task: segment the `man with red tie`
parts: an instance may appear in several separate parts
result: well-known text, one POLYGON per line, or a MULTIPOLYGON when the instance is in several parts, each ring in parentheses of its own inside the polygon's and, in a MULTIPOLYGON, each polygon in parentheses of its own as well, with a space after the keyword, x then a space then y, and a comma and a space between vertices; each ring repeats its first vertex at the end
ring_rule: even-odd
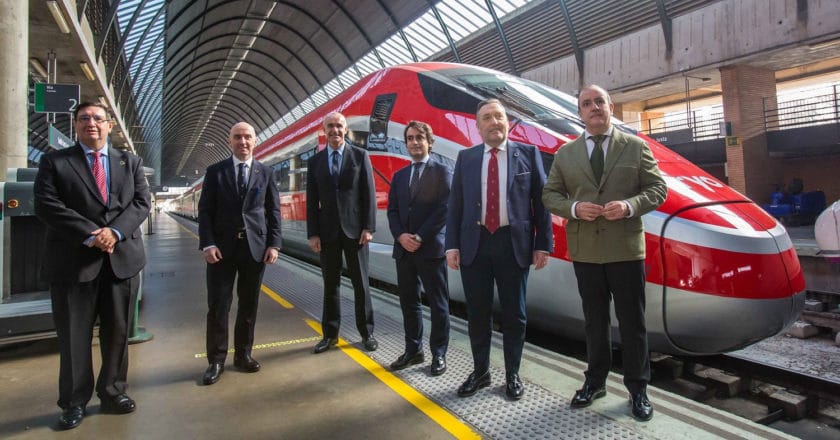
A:
POLYGON ((108 137, 113 125, 106 108, 99 103, 82 103, 77 109, 74 122, 79 141, 75 146, 43 155, 34 185, 35 214, 47 227, 43 274, 50 285, 53 312, 60 354, 59 393, 58 405, 63 409, 57 425, 59 429, 73 429, 82 422, 94 389, 91 349, 94 323, 99 319, 99 335, 102 363, 95 389, 101 402, 100 412, 121 414, 133 412, 137 404, 126 394, 128 363, 127 338, 130 306, 139 286, 139 273, 146 263, 140 227, 150 210, 150 195, 140 157, 109 147, 108 137))
POLYGON ((542 205, 541 194, 545 179, 542 159, 536 147, 508 140, 509 122, 504 108, 498 99, 489 99, 478 103, 476 121, 483 143, 459 152, 453 176, 447 215, 445 244, 447 264, 452 270, 460 270, 467 305, 469 334, 475 369, 457 391, 460 397, 470 396, 490 384, 489 359, 492 328, 492 312, 494 285, 498 290, 503 319, 502 323, 506 377, 506 394, 510 400, 519 400, 525 392, 518 374, 525 337, 526 317, 525 301, 527 280, 531 263, 538 270, 546 265, 553 242, 549 213, 542 205))

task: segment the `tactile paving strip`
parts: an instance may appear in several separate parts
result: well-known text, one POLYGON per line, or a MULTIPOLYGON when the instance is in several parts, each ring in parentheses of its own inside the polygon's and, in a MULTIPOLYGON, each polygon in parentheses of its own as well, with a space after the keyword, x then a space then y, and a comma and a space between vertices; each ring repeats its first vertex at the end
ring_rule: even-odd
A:
MULTIPOLYGON (((458 398, 456 391, 473 367, 471 353, 451 346, 447 354, 448 372, 442 376, 432 377, 429 371, 431 356, 424 342, 426 362, 394 373, 414 388, 473 426, 486 438, 509 439, 643 439, 648 437, 608 418, 586 409, 571 410, 568 400, 524 379, 526 393, 522 400, 513 402, 507 400, 504 391, 504 369, 491 366, 492 385, 469 398, 458 398)), ((279 266, 267 268, 263 283, 275 290, 302 310, 316 319, 320 319, 322 298, 320 273, 311 271, 301 265, 284 260, 279 266)), ((385 368, 403 352, 404 346, 402 322, 380 313, 375 315, 375 335, 380 345, 376 351, 366 354, 385 368)), ((352 289, 348 280, 342 278, 341 299, 342 321, 340 334, 344 339, 361 346, 353 315, 352 289)), ((398 298, 371 288, 375 312, 377 302, 383 301, 398 305, 398 298)), ((424 316, 428 321, 428 310, 424 305, 424 316)))

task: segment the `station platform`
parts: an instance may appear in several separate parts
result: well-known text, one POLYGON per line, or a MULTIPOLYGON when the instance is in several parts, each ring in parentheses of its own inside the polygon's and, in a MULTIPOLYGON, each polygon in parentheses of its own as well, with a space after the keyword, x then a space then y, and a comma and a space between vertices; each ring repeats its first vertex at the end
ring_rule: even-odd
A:
MULTIPOLYGON (((54 431, 59 411, 57 405, 58 355, 55 339, 2 348, 0 360, 0 437, 25 439, 80 438, 159 439, 169 438, 326 439, 428 439, 451 438, 525 439, 689 439, 794 438, 780 432, 656 388, 647 389, 656 412, 650 422, 638 422, 631 418, 621 375, 611 374, 607 385, 608 394, 588 408, 572 410, 568 402, 582 382, 585 363, 527 344, 520 373, 526 386, 524 399, 514 403, 505 399, 501 335, 494 334, 492 356, 492 385, 469 398, 458 398, 455 391, 472 369, 466 322, 453 317, 447 372, 438 378, 430 376, 428 363, 392 373, 385 367, 403 351, 403 335, 398 297, 372 289, 378 351, 365 352, 354 326, 351 288, 348 280, 342 280, 342 339, 337 348, 315 356, 310 352, 320 338, 321 270, 285 256, 277 264, 267 268, 257 323, 254 356, 263 366, 255 375, 235 370, 231 354, 219 383, 204 387, 200 381, 207 364, 204 352, 206 303, 205 274, 194 224, 162 214, 155 217, 154 234, 145 236, 149 263, 145 270, 140 323, 155 339, 130 347, 129 395, 137 401, 137 412, 127 415, 101 415, 96 396, 88 405, 88 415, 78 428, 64 432, 54 431)), ((98 370, 99 356, 94 354, 94 365, 98 370)))

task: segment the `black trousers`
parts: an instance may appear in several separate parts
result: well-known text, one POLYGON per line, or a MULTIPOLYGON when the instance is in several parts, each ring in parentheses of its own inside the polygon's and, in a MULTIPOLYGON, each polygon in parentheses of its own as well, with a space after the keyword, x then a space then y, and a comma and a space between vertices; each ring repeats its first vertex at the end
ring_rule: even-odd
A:
POLYGON ((433 356, 444 356, 448 349, 450 324, 449 317, 449 296, 447 280, 447 271, 445 258, 424 258, 411 253, 407 253, 396 260, 399 299, 402 312, 405 335, 405 353, 410 355, 422 351, 423 322, 421 304, 421 283, 431 311, 431 328, 429 338, 429 346, 433 356))
POLYGON ((208 295, 208 308, 206 333, 207 357, 209 363, 225 362, 228 349, 229 313, 232 301, 234 280, 236 284, 238 305, 234 331, 234 342, 235 356, 239 357, 250 356, 254 339, 254 333, 260 290, 265 267, 265 263, 253 261, 247 241, 245 238, 237 240, 233 255, 223 255, 221 261, 207 265, 206 275, 208 295))
POLYGON ((126 279, 117 279, 114 275, 107 258, 97 278, 92 281, 83 283, 51 283, 52 312, 58 338, 60 355, 59 394, 58 406, 64 409, 74 406, 86 406, 94 390, 94 380, 92 362, 92 345, 93 329, 98 316, 99 322, 99 337, 102 362, 95 388, 100 399, 109 399, 125 392, 127 385, 128 359, 128 326, 130 310, 139 288, 139 275, 126 279))
POLYGON ((526 322, 526 287, 530 267, 520 268, 514 256, 510 228, 506 226, 499 229, 492 235, 482 227, 479 248, 475 259, 470 266, 461 265, 461 273, 468 314, 468 326, 475 371, 479 373, 488 371, 492 331, 494 290, 498 289, 498 293, 502 314, 503 345, 506 374, 518 374, 525 340, 526 322))
POLYGON ((361 246, 358 239, 352 239, 339 232, 339 239, 330 241, 322 241, 320 257, 324 287, 324 303, 322 315, 322 325, 324 337, 337 338, 340 327, 340 296, 339 292, 342 267, 342 254, 346 262, 347 271, 352 283, 354 292, 354 305, 356 326, 360 335, 365 338, 373 334, 374 324, 372 305, 369 290, 368 268, 369 260, 369 249, 368 245, 361 246))
POLYGON ((585 373, 587 382, 597 386, 604 384, 612 362, 610 322, 610 305, 611 299, 615 301, 615 313, 618 318, 622 349, 624 377, 625 385, 631 393, 643 392, 650 379, 650 366, 645 319, 645 283, 644 260, 600 264, 573 262, 581 297, 585 321, 588 367, 585 373))

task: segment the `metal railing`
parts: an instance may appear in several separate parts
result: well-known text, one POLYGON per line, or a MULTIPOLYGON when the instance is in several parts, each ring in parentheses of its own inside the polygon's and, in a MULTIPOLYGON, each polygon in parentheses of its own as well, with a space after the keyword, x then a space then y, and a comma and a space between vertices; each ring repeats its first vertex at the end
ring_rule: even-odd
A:
POLYGON ((825 89, 825 93, 818 94, 805 98, 781 101, 777 104, 764 98, 763 105, 765 124, 765 131, 779 130, 834 123, 840 122, 840 101, 838 97, 840 86, 834 85, 825 89))
MULTIPOLYGON (((763 98, 764 127, 766 131, 771 131, 835 123, 840 123, 840 85, 832 85, 822 89, 812 90, 813 95, 805 98, 789 99, 763 98)), ((676 135, 668 137, 679 139, 678 143, 707 140, 727 136, 721 125, 724 121, 722 108, 711 113, 700 111, 670 113, 664 116, 627 123, 646 135, 656 138, 670 133, 676 135)))

